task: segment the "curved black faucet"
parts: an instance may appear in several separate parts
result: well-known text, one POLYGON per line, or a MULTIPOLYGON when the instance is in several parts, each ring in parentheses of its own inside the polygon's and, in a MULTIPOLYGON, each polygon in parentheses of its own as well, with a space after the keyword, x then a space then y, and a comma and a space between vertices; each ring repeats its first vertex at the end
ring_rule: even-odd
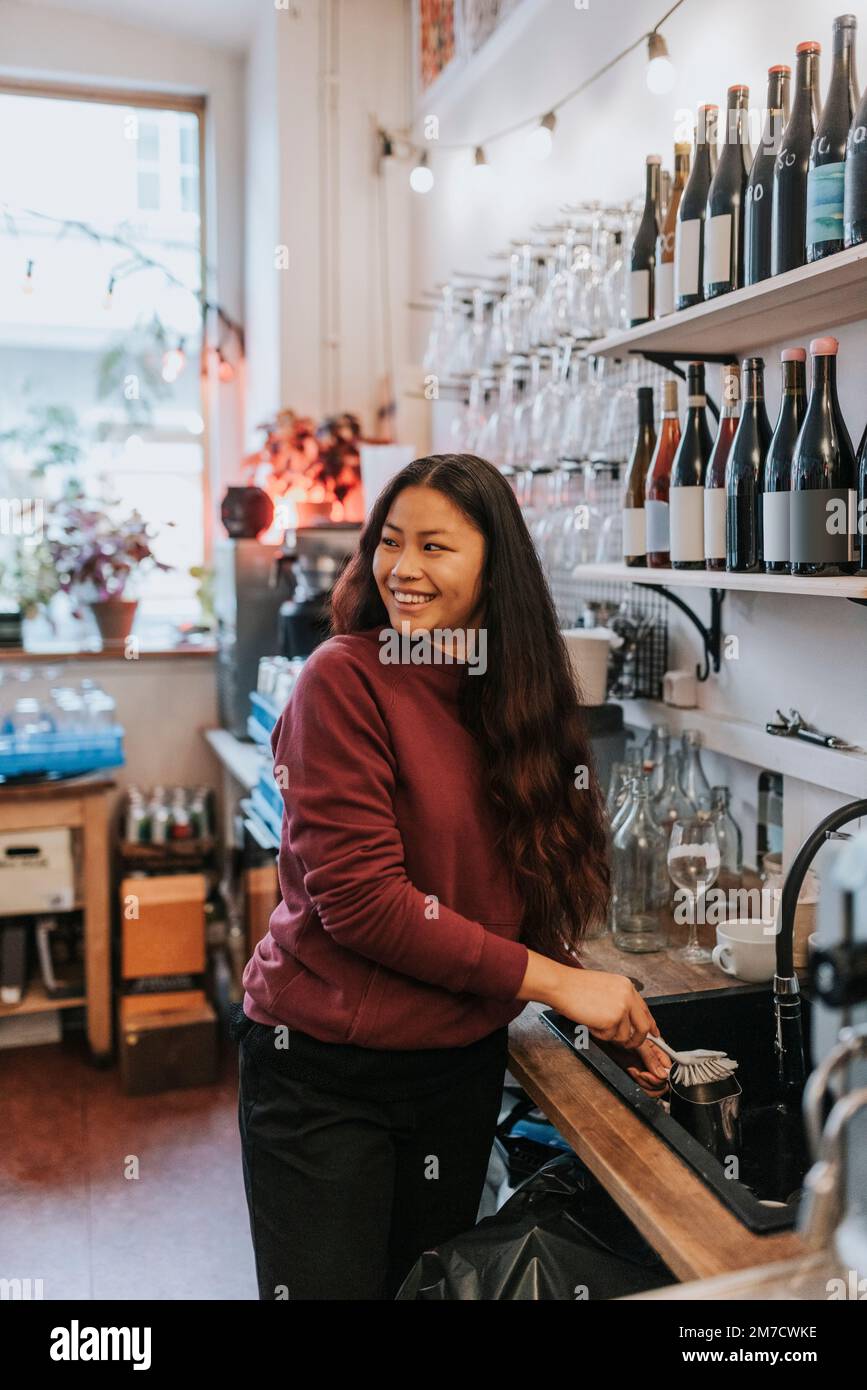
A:
POLYGON ((776 971, 774 980, 775 1050, 781 1099, 799 1101, 806 1079, 800 992, 793 960, 794 921, 798 897, 806 872, 828 835, 867 815, 867 799, 859 799, 837 809, 822 820, 805 840, 794 858, 783 885, 776 945, 776 971))

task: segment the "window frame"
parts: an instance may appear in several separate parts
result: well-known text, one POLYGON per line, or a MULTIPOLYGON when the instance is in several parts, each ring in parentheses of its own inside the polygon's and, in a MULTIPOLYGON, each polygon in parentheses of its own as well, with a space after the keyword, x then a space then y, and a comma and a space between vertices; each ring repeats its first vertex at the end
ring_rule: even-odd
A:
MULTIPOLYGON (((0 93, 14 95, 190 113, 196 116, 198 136, 199 242, 199 274, 202 297, 208 299, 206 171, 206 145, 205 136, 207 101, 205 95, 167 91, 22 79, 0 75, 0 93)), ((209 348, 207 314, 203 305, 201 311, 200 355, 191 365, 197 372, 200 412, 204 427, 200 439, 202 452, 203 560, 206 567, 212 567, 215 525, 213 502, 210 409, 212 402, 209 386, 210 374, 205 371, 209 348)))

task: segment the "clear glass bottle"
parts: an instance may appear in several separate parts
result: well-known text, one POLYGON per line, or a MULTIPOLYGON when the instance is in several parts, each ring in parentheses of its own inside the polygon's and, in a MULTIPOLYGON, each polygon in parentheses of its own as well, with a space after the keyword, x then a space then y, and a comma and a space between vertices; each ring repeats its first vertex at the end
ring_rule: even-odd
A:
POLYGON ((649 779, 643 776, 635 779, 629 812, 614 834, 612 852, 612 923, 615 945, 625 952, 640 953, 664 950, 667 945, 661 915, 662 909, 669 896, 666 867, 666 838, 654 819, 651 811, 649 779))
POLYGON ((743 869, 743 838, 742 833, 730 810, 730 792, 726 786, 713 786, 711 793, 712 816, 716 830, 720 853, 720 874, 727 874, 740 879, 743 869))
POLYGON ((680 751, 670 747, 665 757, 663 768, 662 787, 653 800, 653 812, 657 822, 669 835, 671 827, 676 820, 690 817, 693 813, 693 806, 681 789, 679 772, 681 760, 680 751))
POLYGON ((652 726, 643 746, 643 757, 646 768, 649 763, 651 770, 651 798, 654 799, 662 789, 664 784, 665 768, 670 736, 667 726, 663 724, 659 724, 652 726))
POLYGON ((680 774, 680 782, 681 790, 693 806, 694 811, 710 811, 711 807, 710 785, 702 766, 700 752, 703 742, 702 734, 696 730, 685 730, 682 736, 682 756, 680 774))

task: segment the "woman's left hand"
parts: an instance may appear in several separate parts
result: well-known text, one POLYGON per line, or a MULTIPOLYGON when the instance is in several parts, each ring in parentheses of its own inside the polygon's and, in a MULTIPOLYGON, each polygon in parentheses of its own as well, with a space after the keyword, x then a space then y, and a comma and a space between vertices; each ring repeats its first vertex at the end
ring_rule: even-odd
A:
POLYGON ((655 1098, 659 1098, 665 1094, 669 1088, 668 1075, 671 1065, 670 1059, 658 1046, 647 1040, 637 1048, 628 1050, 616 1047, 610 1048, 626 1072, 648 1094, 655 1098))

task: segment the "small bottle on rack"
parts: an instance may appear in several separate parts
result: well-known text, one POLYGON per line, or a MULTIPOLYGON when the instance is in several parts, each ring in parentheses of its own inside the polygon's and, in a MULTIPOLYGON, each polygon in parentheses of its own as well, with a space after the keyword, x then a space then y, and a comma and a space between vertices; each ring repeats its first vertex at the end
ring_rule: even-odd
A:
POLYGON ((705 569, 703 523, 706 472, 713 445, 706 415, 705 372, 704 363, 697 361, 688 364, 688 392, 686 421, 672 466, 670 492, 670 553, 672 568, 698 570, 705 569))
POLYGON ((682 751, 680 771, 680 784, 681 790, 694 809, 693 815, 699 812, 709 813, 711 808, 711 797, 710 786, 702 765, 700 756, 703 739, 699 730, 685 730, 682 736, 682 751))
POLYGON ((629 306, 630 328, 654 318, 654 284, 657 240, 659 233, 659 209, 661 156, 648 154, 646 161, 646 189, 644 210, 633 244, 631 255, 629 289, 629 306))
POLYGON ((660 913, 670 897, 666 866, 666 838, 651 812, 649 779, 642 775, 635 780, 632 800, 628 815, 620 823, 613 837, 612 856, 612 921, 615 945, 622 951, 640 953, 663 950, 667 945, 660 913))
POLYGON ((653 406, 653 388, 648 386, 641 386, 637 392, 638 416, 637 432, 627 469, 624 493, 623 524, 623 557, 626 565, 644 567, 646 563, 645 500, 645 481, 656 441, 653 406))
POLYGON ((762 499, 764 483, 764 468, 771 437, 771 429, 764 402, 764 358, 751 356, 743 361, 741 416, 726 465, 726 490, 727 504, 726 537, 727 545, 726 570, 737 572, 756 572, 762 569, 762 499))
POLYGON ((647 558, 647 567, 666 568, 670 562, 670 541, 669 502, 671 470, 681 434, 678 412, 678 388, 676 380, 668 379, 663 384, 663 414, 659 433, 648 470, 645 488, 645 506, 647 558))
POLYGON ((790 523, 791 471, 795 447, 806 409, 806 352, 802 347, 787 348, 781 353, 782 371, 782 394, 779 414, 768 450, 764 473, 762 529, 764 569, 766 573, 785 574, 790 573, 790 523))
POLYGON ((717 433, 705 476, 704 512, 705 569, 713 571, 724 571, 726 566, 726 465, 740 419, 740 366, 736 363, 725 364, 723 372, 723 405, 717 433))
POLYGON ((743 871, 743 839, 742 832, 731 814, 729 788, 725 786, 713 786, 711 793, 712 817, 716 830, 720 853, 720 875, 726 874, 733 879, 740 879, 743 871))

